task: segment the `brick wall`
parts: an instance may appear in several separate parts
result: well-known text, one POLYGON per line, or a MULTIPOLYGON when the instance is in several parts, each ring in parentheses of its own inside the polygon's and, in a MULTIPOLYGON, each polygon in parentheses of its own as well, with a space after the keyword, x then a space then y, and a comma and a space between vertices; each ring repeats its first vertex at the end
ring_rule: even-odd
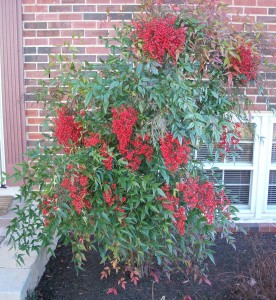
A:
MULTIPOLYGON (((30 146, 34 144, 36 140, 42 138, 40 124, 43 119, 43 112, 41 109, 41 105, 36 103, 34 95, 34 90, 38 83, 38 79, 45 79, 44 70, 48 62, 48 54, 53 53, 60 52, 60 46, 66 41, 71 40, 72 35, 80 35, 82 40, 74 39, 73 43, 79 50, 78 57, 93 62, 99 62, 100 58, 107 54, 106 50, 99 40, 98 35, 106 36, 108 32, 112 32, 112 26, 119 24, 121 19, 130 20, 139 3, 139 0, 22 0, 23 35, 24 59, 25 99, 27 121, 27 144, 30 146), (109 13, 109 19, 107 16, 107 10, 109 13)), ((239 25, 237 14, 243 15, 247 15, 251 20, 264 23, 268 31, 276 33, 276 0, 225 0, 225 3, 230 4, 233 23, 239 25)), ((247 91, 253 101, 257 103, 256 109, 262 110, 266 109, 265 101, 264 97, 256 97, 254 88, 247 91)), ((276 73, 266 73, 266 80, 269 80, 272 87, 276 88, 276 73)), ((276 98, 273 94, 272 90, 269 90, 270 101, 276 103, 276 98)), ((179 0, 167 0, 167 2, 174 3, 179 3, 183 1, 179 0)))

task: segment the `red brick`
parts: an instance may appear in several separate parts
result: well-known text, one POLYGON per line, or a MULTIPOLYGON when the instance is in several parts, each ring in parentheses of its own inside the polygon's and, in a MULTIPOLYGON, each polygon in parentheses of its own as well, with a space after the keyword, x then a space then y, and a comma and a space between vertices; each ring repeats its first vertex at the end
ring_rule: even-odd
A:
POLYGON ((37 0, 37 4, 60 4, 60 0, 37 0))
POLYGON ((247 14, 251 14, 258 15, 267 14, 267 8, 253 7, 245 7, 244 13, 247 14))
POLYGON ((269 24, 267 30, 271 32, 276 32, 276 23, 275 25, 269 24))
POLYGON ((36 140, 45 139, 45 137, 41 134, 43 133, 28 133, 28 139, 31 140, 36 140))
POLYGON ((81 29, 86 28, 96 28, 97 26, 97 21, 75 21, 77 22, 72 22, 72 28, 77 28, 81 29))
POLYGON ((82 20, 83 15, 79 13, 62 13, 60 14, 59 15, 59 19, 62 20, 82 20))
POLYGON ((248 109, 250 111, 266 111, 267 109, 267 108, 266 104, 253 104, 249 106, 248 109))
POLYGON ((71 22, 49 22, 48 24, 48 28, 51 29, 56 29, 67 28, 71 28, 71 22))
POLYGON ((31 79, 25 79, 24 81, 25 85, 32 85, 36 86, 37 84, 37 80, 31 79))
POLYGON ((262 23, 276 23, 276 16, 258 16, 257 18, 257 22, 262 23))
POLYGON ((258 0, 258 6, 264 6, 271 7, 275 7, 275 0, 258 0))
POLYGON ((258 1, 254 0, 234 0, 234 5, 247 6, 256 6, 257 3, 256 2, 258 1))
POLYGON ((62 0, 62 3, 66 4, 69 3, 85 3, 85 0, 62 0))
POLYGON ((231 13, 229 14, 243 14, 244 12, 244 7, 236 6, 231 6, 233 7, 228 7, 230 8, 229 12, 231 13))
POLYGON ((43 103, 39 102, 26 102, 26 108, 33 109, 43 109, 44 105, 43 103))
POLYGON ((257 101, 258 103, 265 102, 267 101, 265 100, 268 100, 270 104, 271 103, 276 103, 276 97, 269 97, 263 96, 259 96, 258 98, 257 96, 257 101))
POLYGON ((228 5, 232 5, 234 0, 224 0, 223 3, 228 5))
POLYGON ((45 20, 43 21, 47 20, 45 21, 50 20, 48 21, 54 20, 58 20, 59 18, 59 14, 51 13, 47 13, 43 14, 35 14, 35 19, 39 21, 40 20, 45 20))
POLYGON ((22 20, 25 21, 31 21, 35 20, 35 14, 22 14, 22 20))
POLYGON ((41 6, 33 5, 31 6, 24 6, 24 10, 25 14, 27 12, 47 12, 48 10, 48 6, 41 6))
POLYGON ((77 36, 83 37, 84 35, 84 30, 74 29, 76 30, 61 30, 61 36, 64 37, 74 37, 72 36, 79 37, 77 36))
POLYGON ((47 29, 47 22, 24 22, 24 29, 47 29))
POLYGON ((40 37, 51 37, 60 36, 60 31, 58 30, 41 30, 37 31, 37 36, 40 37))
POLYGON ((95 45, 96 43, 96 38, 82 38, 82 37, 79 39, 74 39, 73 42, 74 45, 95 45))
POLYGON ((261 233, 266 232, 266 233, 270 232, 270 225, 268 224, 259 224, 259 232, 263 232, 261 233))
POLYGON ((32 126, 27 126, 27 131, 30 132, 39 132, 39 126, 31 125, 32 126))
POLYGON ((100 29, 104 28, 113 29, 114 26, 120 27, 123 24, 119 21, 112 21, 114 22, 108 21, 102 21, 97 23, 97 28, 101 28, 100 29))
POLYGON ((47 45, 48 43, 48 39, 44 38, 37 38, 33 39, 31 38, 27 39, 26 37, 25 41, 25 45, 47 45))
POLYGON ((39 110, 39 116, 44 117, 45 117, 48 113, 50 113, 45 110, 39 110))
POLYGON ((34 110, 26 110, 26 116, 29 117, 37 117, 38 115, 38 110, 36 109, 32 109, 34 110))
POLYGON ((44 118, 40 117, 33 117, 35 118, 30 117, 28 118, 27 119, 27 123, 30 124, 41 124, 44 120, 44 118))
POLYGON ((110 50, 104 47, 87 47, 86 49, 86 53, 89 54, 109 54, 110 51, 108 51, 110 50))
MULTIPOLYGON (((89 4, 99 4, 99 0, 86 0, 86 3, 89 4)), ((100 0, 101 5, 103 3, 110 3, 110 0, 100 0)))
POLYGON ((275 224, 271 224, 270 227, 270 232, 272 233, 276 233, 276 225, 275 224))
POLYGON ((112 4, 136 4, 136 1, 134 0, 111 0, 112 4))
POLYGON ((26 78, 37 78, 35 79, 39 78, 42 79, 40 78, 45 78, 45 72, 43 71, 26 71, 26 78))
POLYGON ((36 31, 35 30, 29 31, 31 30, 25 31, 27 30, 23 31, 23 37, 36 37, 36 31))
POLYGON ((49 12, 72 12, 72 5, 50 5, 49 8, 49 12))
POLYGON ((108 34, 108 30, 85 30, 85 36, 88 37, 92 37, 107 36, 108 34))
POLYGON ((74 5, 73 7, 73 11, 76 12, 95 12, 96 10, 96 6, 94 5, 74 5))
POLYGON ((120 12, 121 10, 121 6, 119 5, 97 5, 97 12, 120 12))
POLYGON ((23 0, 22 3, 23 5, 30 4, 35 4, 36 0, 23 0))
POLYGON ((253 16, 249 15, 251 16, 246 15, 248 16, 239 16, 233 15, 232 17, 232 21, 235 22, 244 22, 245 20, 249 22, 255 22, 255 18, 257 17, 253 16))
POLYGON ((36 70, 36 63, 24 63, 24 70, 36 70))
MULTIPOLYGON (((69 41, 70 43, 71 41, 71 39, 67 37, 68 38, 49 38, 49 45, 60 46, 58 45, 63 45, 64 43, 69 41)), ((47 44, 48 43, 44 44, 47 45, 47 44)))

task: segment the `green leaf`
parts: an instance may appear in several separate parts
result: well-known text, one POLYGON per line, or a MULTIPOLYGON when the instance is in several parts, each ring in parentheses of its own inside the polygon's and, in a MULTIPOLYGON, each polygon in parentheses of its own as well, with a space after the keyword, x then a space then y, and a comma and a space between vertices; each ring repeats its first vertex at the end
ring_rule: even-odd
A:
POLYGON ((101 214, 105 220, 109 222, 110 224, 110 219, 109 218, 105 212, 102 212, 101 214))
POLYGON ((89 104, 92 98, 93 92, 91 89, 87 94, 85 98, 85 101, 84 104, 86 108, 89 104))

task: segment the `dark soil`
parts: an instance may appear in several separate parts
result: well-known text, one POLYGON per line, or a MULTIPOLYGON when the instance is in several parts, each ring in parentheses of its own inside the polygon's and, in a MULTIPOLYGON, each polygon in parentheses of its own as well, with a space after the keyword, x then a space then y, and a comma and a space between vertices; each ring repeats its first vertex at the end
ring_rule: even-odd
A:
POLYGON ((259 299, 272 300, 276 299, 275 282, 275 244, 276 238, 275 234, 270 233, 266 234, 257 234, 245 235, 241 233, 235 233, 237 251, 223 240, 217 238, 215 250, 215 266, 210 261, 209 268, 209 279, 213 285, 209 286, 205 282, 200 285, 192 280, 188 281, 183 274, 179 273, 172 274, 169 280, 165 274, 160 274, 160 279, 159 283, 154 282, 153 278, 141 279, 135 287, 133 283, 126 283, 126 291, 117 285, 118 277, 114 271, 108 279, 100 280, 100 273, 103 269, 103 265, 100 265, 100 258, 98 254, 94 252, 87 256, 87 261, 84 267, 84 271, 80 271, 77 276, 75 268, 71 261, 72 256, 70 247, 66 247, 59 245, 56 250, 56 258, 51 258, 46 267, 46 270, 40 282, 35 291, 34 299, 52 300, 94 300, 115 299, 119 300, 124 299, 146 300, 157 299, 167 300, 182 299, 189 294, 192 300, 210 299, 214 300, 225 299, 246 299, 250 300, 259 299), (117 287, 118 295, 106 295, 106 290, 111 287, 117 287), (268 270, 269 266, 272 270, 268 270))

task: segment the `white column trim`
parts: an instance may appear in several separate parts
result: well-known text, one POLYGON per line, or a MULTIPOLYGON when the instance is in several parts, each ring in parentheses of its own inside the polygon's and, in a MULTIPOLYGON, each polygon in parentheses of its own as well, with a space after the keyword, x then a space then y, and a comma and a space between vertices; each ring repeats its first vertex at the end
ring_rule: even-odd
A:
MULTIPOLYGON (((2 90, 1 71, 1 58, 0 60, 0 171, 4 172, 6 171, 5 158, 5 147, 4 134, 3 115, 3 107, 2 90)), ((0 180, 2 177, 0 173, 0 175, 0 180)), ((1 185, 1 181, 0 183, 1 185)))

